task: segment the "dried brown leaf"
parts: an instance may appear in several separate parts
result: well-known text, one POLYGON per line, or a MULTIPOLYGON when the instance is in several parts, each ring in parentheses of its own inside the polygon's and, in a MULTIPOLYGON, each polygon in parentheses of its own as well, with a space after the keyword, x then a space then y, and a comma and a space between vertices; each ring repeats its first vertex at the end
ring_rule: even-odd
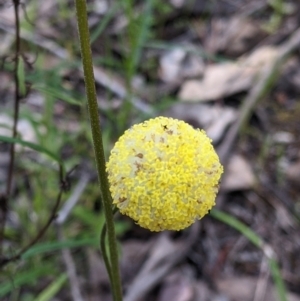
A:
POLYGON ((276 58, 278 53, 278 49, 270 46, 268 47, 262 47, 258 49, 250 55, 246 57, 242 57, 235 62, 208 65, 204 73, 203 79, 199 80, 188 80, 184 82, 179 93, 179 98, 183 101, 190 101, 194 102, 199 101, 216 100, 239 92, 248 90, 254 82, 255 77, 261 69, 273 62, 276 58))

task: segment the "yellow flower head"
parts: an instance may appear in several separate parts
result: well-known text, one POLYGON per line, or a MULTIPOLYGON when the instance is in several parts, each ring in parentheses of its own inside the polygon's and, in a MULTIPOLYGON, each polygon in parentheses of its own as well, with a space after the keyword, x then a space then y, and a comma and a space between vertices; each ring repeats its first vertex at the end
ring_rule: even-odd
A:
POLYGON ((108 176, 113 202, 119 209, 122 214, 126 214, 136 221, 139 225, 152 231, 171 230, 181 230, 192 224, 195 220, 203 217, 214 206, 218 185, 223 168, 209 138, 208 138, 203 130, 195 129, 183 121, 164 117, 158 117, 135 125, 127 130, 119 139, 112 150, 107 166, 108 176))

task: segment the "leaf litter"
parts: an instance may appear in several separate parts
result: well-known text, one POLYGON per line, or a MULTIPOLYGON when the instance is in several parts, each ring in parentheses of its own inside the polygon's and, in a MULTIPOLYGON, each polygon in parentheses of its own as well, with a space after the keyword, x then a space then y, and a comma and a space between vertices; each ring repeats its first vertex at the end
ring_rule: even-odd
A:
MULTIPOLYGON (((107 56, 120 64, 128 52, 121 39, 129 24, 127 16, 120 10, 112 19, 94 45, 95 71, 100 107, 105 108, 103 118, 105 126, 112 126, 111 133, 116 130, 109 122, 109 112, 118 117, 123 103, 129 95, 135 108, 129 116, 128 126, 146 114, 151 116, 161 114, 185 120, 194 126, 204 128, 219 150, 229 129, 240 115, 239 110, 245 98, 252 90, 262 69, 277 60, 278 53, 288 37, 300 27, 296 12, 282 15, 280 27, 271 33, 264 30, 264 26, 276 12, 264 1, 222 1, 218 3, 199 1, 187 1, 171 0, 164 3, 164 12, 158 8, 153 23, 153 40, 162 40, 167 44, 176 45, 175 49, 152 49, 145 44, 141 51, 142 58, 134 75, 143 78, 143 85, 130 91, 124 70, 118 67, 111 67, 108 60, 99 63, 97 59, 107 56), (104 42, 112 48, 109 55, 103 49, 104 42), (196 53, 184 50, 186 45, 200 51, 196 53), (166 103, 168 108, 163 110, 158 106, 166 103)), ((287 300, 300 301, 299 278, 300 262, 298 257, 300 245, 299 202, 300 147, 299 136, 299 75, 300 65, 299 52, 295 51, 291 57, 279 68, 276 81, 268 89, 251 114, 249 123, 245 125, 233 147, 221 186, 222 209, 239 218, 271 245, 281 266, 281 271, 289 292, 287 300)), ((172 300, 176 301, 259 300, 277 300, 275 289, 268 273, 262 268, 264 257, 261 251, 254 247, 241 235, 229 227, 211 218, 207 217, 185 232, 153 235, 134 225, 120 240, 124 248, 121 259, 126 300, 172 300)), ((68 18, 57 19, 58 5, 53 2, 40 3, 36 27, 30 32, 24 27, 22 41, 47 52, 48 70, 78 57, 78 47, 68 47, 68 42, 76 40, 76 31, 61 30, 70 27, 68 18)), ((72 251, 82 293, 88 300, 109 300, 110 294, 107 279, 101 257, 97 250, 86 247, 72 251)), ((14 19, 12 7, 3 5, 0 9, 1 56, 5 55, 13 46, 14 19)), ((62 108, 56 112, 57 125, 72 135, 82 129, 73 122, 80 119, 79 109, 56 98, 62 108)), ((11 73, 0 69, 0 103, 5 113, 10 110, 13 90, 11 73)), ((84 88, 82 74, 74 71, 74 66, 67 66, 61 77, 63 82, 70 85, 80 96, 84 88)), ((109 9, 110 1, 96 1, 94 15, 91 10, 92 30, 109 9)), ((47 97, 38 91, 32 91, 28 98, 30 103, 33 96, 40 100, 31 107, 35 114, 41 113, 47 97)), ((93 173, 92 159, 86 157, 88 150, 76 156, 84 163, 74 177, 79 177, 82 170, 93 173)), ((69 225, 65 225, 67 234, 77 233, 84 228, 81 221, 74 221, 70 216, 69 225)), ((36 296, 45 286, 46 276, 34 286, 24 285, 24 290, 36 296)), ((76 154, 76 147, 66 145, 61 152, 67 161, 69 154, 76 154)), ((68 300, 70 293, 66 285, 57 295, 58 299, 68 300)), ((15 192, 18 200, 25 184, 16 180, 15 192)), ((60 261, 58 252, 40 260, 51 260, 56 264, 60 261)), ((83 194, 81 202, 86 199, 86 205, 92 212, 91 197, 83 194)), ((1 145, 1 156, 7 156, 6 147, 1 145)), ((33 180, 29 180, 28 194, 32 193, 33 180)), ((297 12, 300 8, 298 1, 291 1, 297 12)), ((65 273, 65 268, 57 264, 60 273, 65 273)), ((8 240, 9 248, 15 246, 16 242, 8 240)), ((1 164, 1 176, 5 169, 5 164, 1 164)), ((24 128, 27 136, 33 131, 24 128)), ((29 48, 28 52, 34 53, 36 48, 29 48)), ((45 237, 45 241, 52 239, 50 235, 45 237)), ((0 117, 0 122, 10 123, 0 117)), ((19 168, 24 172, 24 167, 19 163, 19 168)), ((72 4, 66 0, 62 4, 72 4)), ((142 11, 137 7, 135 13, 142 11)))

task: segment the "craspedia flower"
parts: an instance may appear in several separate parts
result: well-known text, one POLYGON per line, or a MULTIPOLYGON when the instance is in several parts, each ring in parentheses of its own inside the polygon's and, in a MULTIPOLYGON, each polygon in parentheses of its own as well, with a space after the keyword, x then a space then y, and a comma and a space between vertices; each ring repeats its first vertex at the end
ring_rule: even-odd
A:
POLYGON ((203 130, 196 129, 182 121, 164 117, 158 117, 133 126, 124 133, 119 139, 112 150, 107 166, 107 171, 113 202, 119 209, 121 213, 129 216, 141 226, 152 231, 171 230, 181 230, 192 224, 195 220, 203 217, 214 205, 219 182, 223 168, 209 138, 203 130))

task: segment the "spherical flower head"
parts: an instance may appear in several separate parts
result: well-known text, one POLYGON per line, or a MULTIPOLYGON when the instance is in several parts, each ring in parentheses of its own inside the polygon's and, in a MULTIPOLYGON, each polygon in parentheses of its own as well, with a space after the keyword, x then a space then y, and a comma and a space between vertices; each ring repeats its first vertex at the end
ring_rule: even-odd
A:
POLYGON ((182 121, 164 117, 158 117, 130 127, 119 139, 112 150, 107 166, 107 171, 113 202, 119 209, 121 213, 129 216, 141 226, 152 231, 173 230, 181 230, 191 225, 195 220, 203 217, 214 205, 219 182, 223 168, 209 138, 203 130, 196 129, 182 121))

